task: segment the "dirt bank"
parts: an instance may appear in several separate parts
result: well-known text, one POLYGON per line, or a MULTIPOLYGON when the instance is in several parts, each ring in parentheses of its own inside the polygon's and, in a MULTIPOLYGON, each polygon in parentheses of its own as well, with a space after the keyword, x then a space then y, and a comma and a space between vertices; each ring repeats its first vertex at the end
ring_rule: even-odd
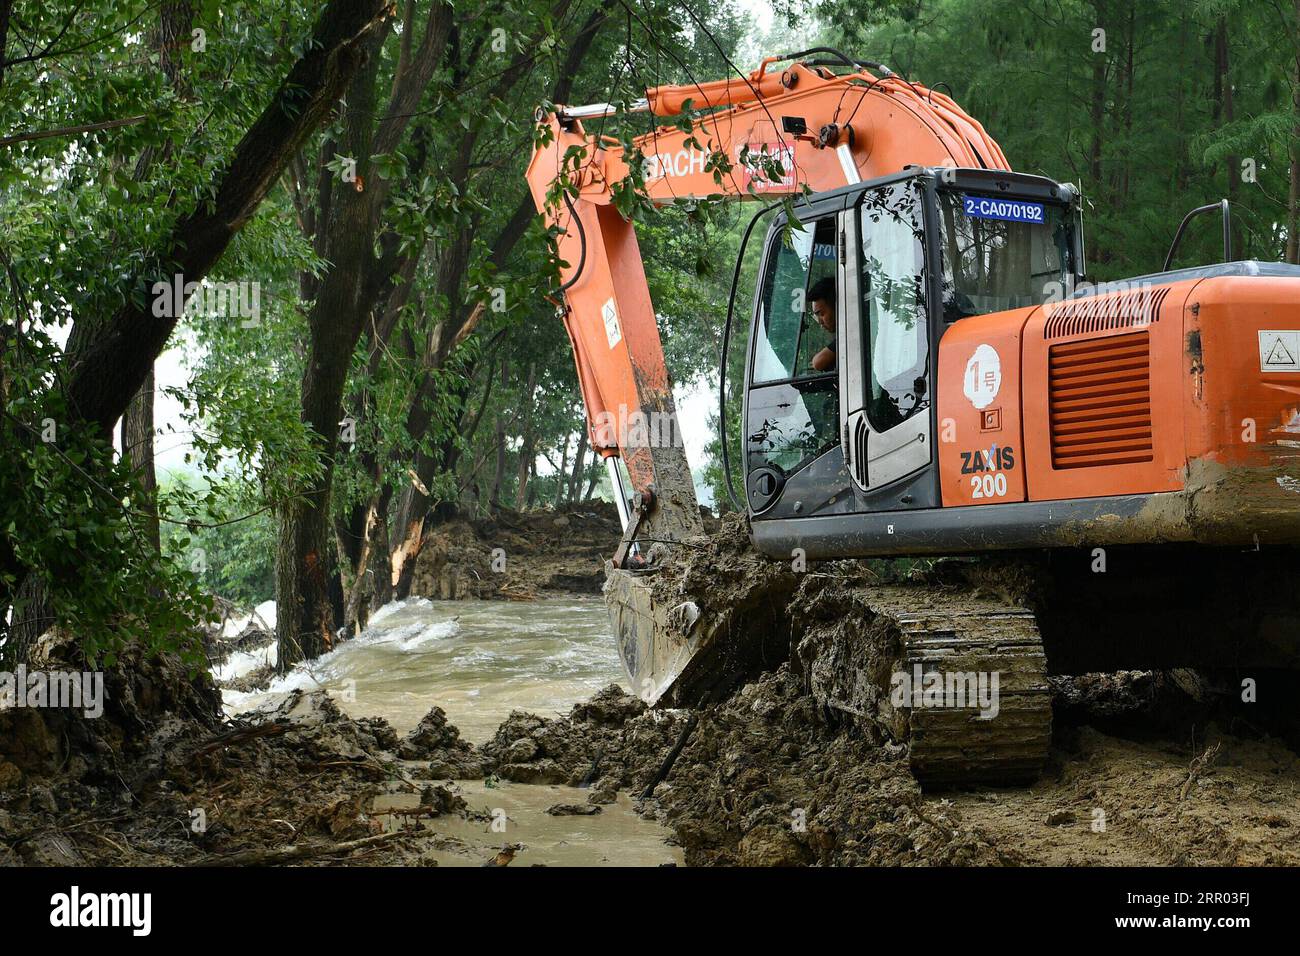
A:
MULTIPOLYGON (((236 719, 222 720, 216 689, 206 675, 195 676, 175 657, 148 658, 132 651, 105 673, 104 713, 96 718, 74 710, 23 708, 0 711, 0 866, 15 865, 440 865, 505 865, 512 862, 618 863, 617 848, 626 840, 634 861, 651 865, 675 860, 658 827, 637 819, 625 795, 588 805, 586 791, 505 785, 493 773, 495 762, 461 739, 440 708, 434 706, 411 732, 401 737, 382 719, 351 719, 327 694, 296 692, 236 719), (584 825, 582 815, 556 822, 544 809, 567 805, 598 809, 600 821, 584 825), (584 841, 584 827, 598 835, 584 841)), ((81 669, 71 641, 62 640, 31 668, 81 669)))
POLYGON ((603 564, 614 551, 622 533, 613 504, 596 501, 565 507, 558 511, 502 512, 494 517, 477 519, 457 518, 435 526, 425 534, 412 580, 411 595, 435 599, 525 599, 548 594, 599 594, 604 581, 603 564))
MULTIPOLYGON (((415 852, 370 811, 375 798, 397 786, 419 793, 423 816, 470 812, 448 789, 413 779, 399 758, 420 759, 431 772, 460 776, 482 775, 482 765, 436 709, 407 738, 399 738, 383 720, 349 720, 326 695, 292 694, 275 708, 231 721, 221 720, 219 694, 206 674, 191 678, 188 668, 175 657, 148 657, 131 651, 105 672, 104 714, 92 718, 76 710, 14 709, 0 712, 0 865, 229 865, 260 862, 312 862, 364 852, 352 861, 399 862, 415 852)), ((29 667, 81 669, 71 643, 65 639, 29 667)))

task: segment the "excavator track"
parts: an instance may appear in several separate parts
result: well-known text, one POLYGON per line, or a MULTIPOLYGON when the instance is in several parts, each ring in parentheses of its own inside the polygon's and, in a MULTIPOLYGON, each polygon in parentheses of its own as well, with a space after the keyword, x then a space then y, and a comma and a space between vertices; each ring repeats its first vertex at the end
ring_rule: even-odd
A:
POLYGON ((1040 773, 1050 745, 1052 713, 1046 659, 1033 613, 962 593, 936 592, 903 587, 869 599, 878 612, 893 618, 901 637, 901 672, 906 675, 943 675, 946 695, 939 706, 918 705, 916 699, 907 710, 909 757, 914 776, 925 785, 1032 782, 1040 773), (955 706, 948 684, 965 693, 967 706, 955 706), (970 675, 974 675, 975 701, 971 701, 970 675))
POLYGON ((1025 784, 1039 775, 1050 747, 1052 712, 1045 654, 1033 614, 1025 608, 986 597, 970 588, 916 585, 883 586, 831 584, 806 597, 805 635, 799 643, 799 656, 812 692, 825 706, 869 721, 884 738, 908 746, 911 770, 922 785, 1025 784))

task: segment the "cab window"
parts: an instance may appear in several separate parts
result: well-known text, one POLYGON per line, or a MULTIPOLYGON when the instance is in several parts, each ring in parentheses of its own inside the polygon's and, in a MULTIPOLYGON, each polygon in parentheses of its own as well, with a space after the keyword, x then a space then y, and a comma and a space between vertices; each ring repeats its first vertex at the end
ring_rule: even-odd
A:
MULTIPOLYGON (((754 383, 775 382, 827 373, 834 370, 834 365, 818 369, 814 363, 819 353, 833 345, 835 338, 836 290, 836 237, 834 219, 827 218, 805 225, 802 230, 789 229, 787 242, 779 232, 774 239, 759 297, 756 334, 754 338, 754 383)), ((825 357, 816 364, 825 365, 825 357)))
POLYGON ((863 364, 869 391, 866 396, 868 417, 875 432, 885 432, 928 405, 927 389, 929 354, 924 291, 924 253, 920 190, 910 181, 866 191, 860 207, 862 247, 861 312, 868 332, 863 337, 863 364))
POLYGON ((771 465, 788 475, 839 442, 837 362, 835 358, 838 268, 835 218, 826 218, 805 224, 803 230, 788 230, 788 242, 778 232, 772 239, 756 306, 751 385, 746 426, 748 470, 771 465))

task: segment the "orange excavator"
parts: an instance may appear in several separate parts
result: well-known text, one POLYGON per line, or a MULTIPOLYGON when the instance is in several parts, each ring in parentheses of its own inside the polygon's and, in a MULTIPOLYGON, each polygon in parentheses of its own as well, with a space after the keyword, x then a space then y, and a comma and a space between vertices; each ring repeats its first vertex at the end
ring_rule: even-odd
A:
POLYGON ((630 110, 677 120, 636 138, 630 153, 598 129, 617 109, 602 104, 545 111, 527 176, 536 204, 555 233, 567 327, 586 405, 591 442, 606 461, 626 534, 608 570, 606 593, 624 662, 636 688, 649 702, 686 703, 720 687, 718 637, 692 608, 664 608, 655 597, 645 541, 685 541, 703 530, 634 227, 615 206, 635 164, 654 203, 722 196, 764 202, 741 243, 759 261, 745 336, 731 332, 742 268, 736 264, 721 370, 728 373, 732 338, 744 345, 743 502, 754 547, 774 559, 815 561, 885 556, 1031 556, 1055 575, 1012 600, 951 589, 865 591, 860 604, 893 644, 894 675, 1001 674, 1002 707, 994 719, 961 705, 924 709, 844 672, 813 687, 823 704, 876 720, 888 736, 907 738, 917 776, 937 783, 1031 778, 1047 753, 1051 712, 1044 639, 1065 667, 1217 664, 1300 667, 1300 623, 1290 605, 1294 545, 1300 544, 1300 266, 1233 260, 1227 201, 1188 213, 1161 272, 1099 286, 1086 280, 1080 191, 1071 185, 1013 171, 998 144, 948 96, 831 48, 768 58, 747 77, 649 90, 630 110), (1170 271, 1176 248, 1193 216, 1223 215, 1224 262, 1170 271), (1232 605, 1211 622, 1211 600, 1232 605))

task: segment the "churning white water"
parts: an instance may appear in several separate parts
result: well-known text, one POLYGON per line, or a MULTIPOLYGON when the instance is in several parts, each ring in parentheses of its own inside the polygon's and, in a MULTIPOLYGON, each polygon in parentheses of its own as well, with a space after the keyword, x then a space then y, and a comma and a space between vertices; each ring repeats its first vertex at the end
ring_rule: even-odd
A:
MULTIPOLYGON (((466 739, 480 744, 488 739, 513 708, 554 717, 613 681, 626 684, 601 599, 571 597, 525 602, 498 601, 436 602, 418 598, 390 604, 378 610, 363 633, 318 659, 294 668, 261 693, 224 692, 228 711, 239 712, 295 689, 327 689, 350 716, 384 716, 400 734, 410 730, 433 705, 441 706, 466 739)), ((273 648, 235 654, 214 673, 219 680, 230 679, 275 659, 273 648)))

